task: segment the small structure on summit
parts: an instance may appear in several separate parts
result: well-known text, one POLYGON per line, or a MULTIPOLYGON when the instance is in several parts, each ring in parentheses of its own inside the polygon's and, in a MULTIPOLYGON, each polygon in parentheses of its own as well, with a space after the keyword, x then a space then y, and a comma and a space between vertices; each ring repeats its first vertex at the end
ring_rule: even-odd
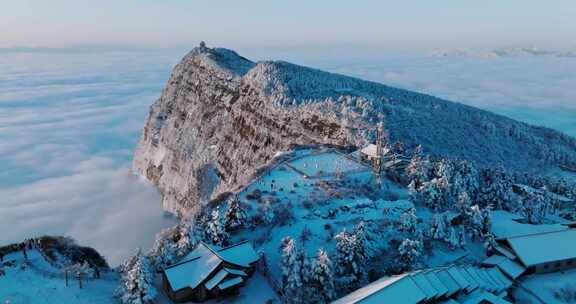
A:
POLYGON ((377 128, 376 143, 374 144, 370 144, 364 148, 360 150, 360 159, 371 164, 374 171, 378 174, 380 174, 382 169, 383 145, 382 146, 383 128, 383 124, 379 123, 377 128))
POLYGON ((254 272, 255 265, 259 258, 251 244, 246 241, 235 245, 223 248, 212 246, 202 242, 190 253, 178 263, 163 270, 163 288, 170 299, 176 302, 195 301, 203 301, 210 298, 236 293, 239 289, 254 272))
POLYGON ((378 150, 377 145, 373 144, 369 144, 369 145, 360 150, 360 156, 363 161, 370 162, 370 163, 377 159, 378 159, 378 150))

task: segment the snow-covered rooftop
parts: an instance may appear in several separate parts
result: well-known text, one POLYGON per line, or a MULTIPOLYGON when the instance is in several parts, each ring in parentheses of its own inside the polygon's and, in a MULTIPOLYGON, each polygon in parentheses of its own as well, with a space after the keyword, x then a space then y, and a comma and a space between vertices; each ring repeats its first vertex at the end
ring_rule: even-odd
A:
POLYGON ((523 218, 522 216, 503 210, 496 210, 491 213, 492 222, 491 231, 497 239, 505 239, 540 233, 563 231, 568 229, 568 227, 562 224, 544 224, 536 225, 520 222, 523 218))
POLYGON ((472 293, 458 298, 458 301, 450 302, 445 302, 448 303, 472 304, 484 303, 505 304, 511 304, 511 303, 503 299, 483 290, 479 290, 472 293))
POLYGON ((369 145, 363 148, 360 152, 365 155, 367 155, 371 157, 376 157, 378 156, 377 149, 377 145, 373 144, 369 144, 369 145))
POLYGON ((208 281, 207 281, 205 285, 208 290, 210 290, 223 281, 229 273, 224 269, 222 269, 212 278, 208 281))
POLYGON ((200 243, 197 248, 184 258, 182 262, 175 265, 164 270, 165 273, 172 290, 176 291, 188 287, 195 288, 200 284, 222 263, 222 259, 213 253, 206 244, 200 243))
POLYGON ((459 271, 460 275, 464 277, 464 278, 469 284, 466 288, 467 291, 469 292, 476 289, 480 287, 480 282, 479 282, 471 275, 469 273, 466 268, 460 268, 459 271))
POLYGON ((229 273, 240 276, 247 276, 247 273, 241 270, 234 269, 228 268, 224 268, 224 270, 225 270, 229 273))
POLYGON ((471 266, 453 266, 447 267, 417 271, 396 276, 383 278, 355 291, 332 303, 418 303, 425 302, 442 297, 455 297, 459 300, 459 295, 475 292, 492 292, 499 294, 511 286, 512 282, 497 267, 483 268, 471 266))
POLYGON ((467 289, 471 284, 471 283, 467 281, 465 277, 461 274, 457 267, 453 266, 454 267, 450 267, 447 271, 450 275, 460 287, 460 289, 467 289))
POLYGON ((427 297, 413 281, 408 279, 402 279, 408 276, 407 274, 397 276, 384 278, 383 278, 355 291, 348 295, 333 302, 333 304, 356 303, 383 303, 383 301, 394 303, 418 303, 427 297))
POLYGON ((526 268, 514 261, 504 256, 500 255, 493 255, 483 261, 481 264, 491 266, 496 266, 507 275, 511 278, 515 279, 525 272, 526 268))
POLYGON ((448 271, 447 269, 444 269, 440 270, 435 273, 442 283, 447 287, 448 291, 448 296, 449 296, 459 291, 461 288, 456 281, 451 275, 448 271))
POLYGON ((234 264, 239 266, 248 267, 259 259, 258 255, 252 246, 249 242, 244 242, 235 245, 218 250, 217 253, 222 259, 229 263, 234 264))
POLYGON ((413 280, 416 284, 426 295, 428 299, 431 299, 437 297, 439 292, 426 277, 426 276, 423 272, 419 272, 412 277, 413 280))
POLYGON ((448 293, 448 289, 434 273, 433 271, 427 271, 425 274, 426 277, 431 284, 438 292, 436 296, 436 297, 440 297, 443 296, 448 293))
POLYGON ((576 258, 576 229, 566 229, 568 230, 535 234, 509 238, 506 240, 514 252, 523 264, 528 267, 540 264, 576 258))
MULTIPOLYGON (((176 291, 187 287, 191 288, 195 288, 210 276, 223 262, 241 267, 249 267, 258 260, 258 256, 249 242, 244 242, 225 248, 212 247, 202 242, 195 249, 182 259, 182 262, 165 269, 164 271, 172 289, 176 291)), ((237 276, 246 276, 246 273, 240 270, 225 268, 218 272, 215 276, 206 283, 206 287, 210 289, 219 284, 230 274, 237 276)))
POLYGON ((222 290, 235 286, 242 283, 243 282, 243 278, 241 277, 235 277, 237 278, 230 279, 226 281, 225 281, 218 285, 218 288, 222 290))

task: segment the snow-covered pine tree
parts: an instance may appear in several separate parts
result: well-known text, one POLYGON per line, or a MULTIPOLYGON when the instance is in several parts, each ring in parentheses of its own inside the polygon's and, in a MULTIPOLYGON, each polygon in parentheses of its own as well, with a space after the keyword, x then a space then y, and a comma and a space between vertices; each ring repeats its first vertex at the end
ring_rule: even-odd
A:
POLYGON ((300 248, 298 248, 294 239, 288 237, 282 238, 282 243, 280 248, 281 252, 282 289, 283 295, 283 299, 285 303, 303 303, 304 299, 303 298, 303 273, 304 255, 300 248))
POLYGON ((182 221, 178 224, 178 228, 176 244, 176 256, 179 258, 185 255, 197 246, 198 241, 194 232, 194 226, 188 221, 182 221))
POLYGON ((543 196, 538 194, 532 194, 527 197, 523 202, 522 213, 525 216, 529 223, 534 224, 541 224, 546 216, 548 208, 547 203, 543 196))
POLYGON ((370 245, 368 232, 366 230, 366 224, 362 221, 355 226, 353 231, 355 242, 356 253, 359 257, 359 261, 365 263, 368 258, 369 253, 372 249, 370 245))
POLYGON ((352 266, 352 260, 354 255, 355 243, 354 236, 345 230, 343 230, 334 237, 336 241, 336 273, 341 277, 347 276, 351 274, 354 270, 352 266))
POLYGON ((174 263, 177 259, 177 253, 178 249, 176 245, 173 241, 173 237, 177 230, 177 226, 165 229, 156 235, 156 239, 153 246, 147 254, 151 258, 155 268, 158 271, 174 263))
POLYGON ((438 177, 433 179, 422 187, 420 194, 423 203, 430 208, 437 211, 443 211, 448 209, 451 205, 452 198, 451 200, 449 196, 450 184, 448 178, 444 177, 438 177))
POLYGON ((365 267, 367 258, 366 251, 366 242, 362 240, 362 233, 358 233, 359 229, 355 229, 355 233, 350 233, 344 230, 335 236, 336 244, 336 271, 338 275, 338 285, 344 290, 352 290, 358 287, 365 279, 365 267))
POLYGON ((157 296, 157 291, 154 286, 154 272, 146 256, 142 255, 141 251, 139 250, 136 255, 130 258, 121 268, 121 280, 120 285, 115 294, 123 304, 140 304, 153 303, 154 298, 157 296))
POLYGON ((187 221, 183 221, 173 227, 165 229, 156 235, 156 239, 154 244, 150 250, 146 254, 150 259, 152 264, 156 270, 160 270, 176 262, 180 258, 185 255, 196 246, 197 240, 192 228, 193 226, 187 221))
POLYGON ((452 226, 450 226, 447 234, 445 240, 449 245, 449 247, 453 250, 459 247, 459 242, 458 235, 455 228, 452 226))
POLYGON ((326 251, 319 248, 317 256, 313 263, 310 271, 308 275, 308 282, 307 287, 313 291, 308 293, 310 296, 309 301, 316 303, 329 303, 334 298, 335 294, 334 275, 332 263, 326 251))
POLYGON ((400 217, 400 229, 403 231, 410 233, 415 233, 417 228, 417 220, 416 212, 415 208, 410 208, 410 209, 403 213, 400 217))
POLYGON ((466 216, 467 212, 469 209, 471 205, 471 200, 469 195, 468 192, 462 192, 458 195, 457 206, 457 210, 461 215, 466 216))
POLYGON ((89 262, 84 261, 83 263, 77 263, 65 268, 64 270, 80 280, 84 280, 87 278, 93 277, 95 276, 95 272, 93 268, 92 269, 88 263, 89 262))
POLYGON ((117 268, 119 273, 125 273, 132 269, 136 263, 138 259, 141 254, 141 250, 139 249, 138 249, 135 255, 133 255, 122 262, 117 268))
POLYGON ((409 165, 406 168, 405 174, 408 178, 409 186, 410 191, 414 192, 419 190, 424 184, 430 180, 432 165, 429 158, 420 156, 417 152, 412 158, 409 165))
POLYGON ((246 222, 247 218, 245 210, 241 207, 239 199, 236 195, 234 198, 228 201, 228 205, 225 216, 225 224, 227 231, 230 231, 244 226, 246 222))
POLYGON ((406 239, 401 242, 398 248, 398 253, 400 257, 400 260, 404 268, 409 270, 414 267, 418 259, 422 254, 422 243, 416 240, 406 239))
POLYGON ((469 214, 469 222, 466 227, 470 231, 472 235, 473 239, 479 239, 483 238, 486 234, 490 232, 491 224, 491 210, 490 206, 485 206, 487 207, 481 209, 479 205, 474 205, 470 207, 468 214, 469 214))
POLYGON ((460 248, 464 248, 466 245, 466 232, 464 228, 462 228, 458 230, 458 245, 460 248))
POLYGON ((446 178, 447 180, 451 180, 453 176, 455 170, 453 162, 446 158, 441 159, 435 163, 434 170, 436 176, 446 178))
POLYGON ((478 180, 478 173, 472 164, 463 160, 458 160, 442 159, 431 164, 429 170, 422 169, 428 167, 420 159, 415 158, 413 163, 407 168, 407 174, 411 182, 409 187, 413 202, 421 203, 437 211, 445 211, 450 209, 454 209, 458 202, 458 198, 460 194, 466 192, 470 199, 474 198, 478 190, 479 185, 478 180), (427 173, 427 178, 423 178, 427 173))
POLYGON ((482 232, 485 234, 490 232, 491 224, 491 215, 492 207, 489 205, 482 209, 482 220, 483 218, 482 232))
POLYGON ((480 205, 475 205, 470 207, 470 229, 472 233, 473 238, 477 239, 481 237, 483 235, 484 231, 484 216, 482 211, 479 206, 480 205))
POLYGON ((496 245, 496 242, 495 237, 492 233, 488 233, 483 236, 484 238, 484 247, 485 247, 487 251, 493 251, 496 245))
POLYGON ((444 214, 434 214, 432 219, 431 226, 431 233, 430 233, 433 239, 440 240, 444 240, 446 237, 448 232, 447 231, 447 227, 445 218, 444 214))
POLYGON ((224 221, 220 214, 221 213, 218 207, 211 211, 211 218, 206 225, 204 233, 204 237, 206 241, 215 245, 220 246, 224 245, 228 242, 229 236, 227 230, 226 232, 224 221))
POLYGON ((492 206, 498 209, 504 209, 512 211, 515 211, 519 208, 517 196, 512 192, 513 179, 511 175, 507 173, 505 169, 501 167, 497 168, 489 168, 483 169, 480 173, 480 188, 477 197, 477 201, 483 206, 492 206))
POLYGON ((479 186, 478 177, 478 173, 473 165, 469 162, 465 160, 458 160, 453 163, 454 170, 452 177, 450 181, 450 192, 449 196, 454 198, 456 203, 458 199, 460 194, 465 193, 467 194, 470 200, 475 196, 478 191, 479 186))

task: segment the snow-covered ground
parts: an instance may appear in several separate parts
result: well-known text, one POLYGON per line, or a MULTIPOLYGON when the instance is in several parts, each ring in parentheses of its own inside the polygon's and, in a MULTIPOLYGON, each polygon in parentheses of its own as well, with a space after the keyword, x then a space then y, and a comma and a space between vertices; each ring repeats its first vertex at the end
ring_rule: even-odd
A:
POLYGON ((35 250, 27 250, 28 261, 26 262, 21 251, 4 256, 4 265, 0 270, 4 270, 5 274, 0 276, 0 303, 5 304, 101 304, 117 303, 112 294, 118 285, 118 276, 112 272, 102 274, 101 279, 82 281, 83 286, 80 290, 77 280, 71 280, 67 287, 61 270, 54 267, 45 261, 43 257, 35 250))
POLYGON ((519 287, 514 290, 513 295, 517 299, 517 303, 536 303, 557 304, 576 303, 576 269, 546 274, 541 274, 531 275, 524 278, 518 283, 519 287), (559 295, 566 296, 563 298, 559 295))
MULTIPOLYGON (((291 214, 294 219, 283 224, 277 224, 284 219, 269 219, 277 225, 262 224, 253 229, 248 229, 233 234, 233 241, 248 239, 254 241, 257 250, 264 250, 271 274, 278 281, 280 277, 280 256, 279 247, 283 238, 289 236, 296 239, 305 231, 309 233, 304 248, 308 257, 314 257, 320 248, 333 252, 336 243, 333 237, 344 229, 351 230, 355 224, 364 221, 372 239, 373 267, 377 268, 383 264, 382 272, 397 251, 397 247, 390 247, 390 240, 400 240, 405 236, 398 228, 399 217, 415 205, 408 200, 408 190, 383 177, 378 181, 370 168, 350 156, 332 151, 320 151, 311 149, 297 152, 295 157, 275 167, 246 187, 240 194, 240 199, 245 205, 249 217, 272 213, 282 205, 290 211, 281 215, 291 214)), ((485 258, 483 244, 471 242, 461 249, 451 249, 444 243, 434 241, 432 249, 422 265, 431 267, 448 264, 458 261, 478 261, 485 258)), ((424 206, 416 206, 419 218, 426 222, 430 222, 432 212, 424 206)))
POLYGON ((276 167, 247 187, 240 195, 240 199, 247 204, 249 217, 257 214, 259 209, 274 208, 282 203, 293 213, 294 219, 287 225, 278 225, 239 233, 236 237, 255 240, 260 249, 266 252, 267 259, 274 275, 279 275, 279 247, 281 239, 287 236, 296 238, 305 230, 309 230, 311 234, 305 249, 309 256, 314 256, 319 248, 331 249, 334 245, 333 236, 343 229, 351 229, 353 225, 361 221, 378 221, 388 218, 396 218, 404 211, 414 206, 406 198, 407 192, 384 178, 379 190, 375 190, 377 185, 370 168, 339 153, 332 151, 300 150, 300 156, 276 167), (400 199, 393 202, 384 200, 374 195, 380 191, 384 192, 387 187, 400 199), (262 192, 262 199, 258 201, 249 197, 256 191, 262 192))

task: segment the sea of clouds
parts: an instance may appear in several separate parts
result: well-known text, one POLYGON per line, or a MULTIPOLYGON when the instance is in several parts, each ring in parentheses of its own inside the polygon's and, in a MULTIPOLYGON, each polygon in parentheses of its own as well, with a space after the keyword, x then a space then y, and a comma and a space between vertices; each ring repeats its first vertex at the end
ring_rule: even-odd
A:
POLYGON ((159 96, 172 67, 182 54, 177 52, 109 51, 96 52, 74 51, 26 51, 0 53, 0 245, 44 234, 51 234, 71 236, 83 244, 97 248, 115 265, 135 251, 137 247, 150 247, 158 230, 175 224, 175 220, 161 211, 159 192, 130 172, 131 157, 150 104, 159 96))
MULTIPOLYGON (((174 224, 175 220, 162 212, 159 195, 155 189, 130 172, 131 158, 150 104, 158 98, 174 64, 186 53, 181 50, 133 51, 15 50, 0 52, 0 245, 43 234, 71 235, 81 243, 96 247, 115 265, 139 247, 147 248, 152 244, 156 231, 174 224)), ((305 52, 246 52, 251 59, 268 57, 292 61, 430 94, 480 107, 524 121, 557 129, 576 137, 576 58, 545 56, 512 56, 491 58, 468 56, 434 56, 427 54, 373 53, 369 56, 349 56, 345 54, 311 55, 305 52)))

